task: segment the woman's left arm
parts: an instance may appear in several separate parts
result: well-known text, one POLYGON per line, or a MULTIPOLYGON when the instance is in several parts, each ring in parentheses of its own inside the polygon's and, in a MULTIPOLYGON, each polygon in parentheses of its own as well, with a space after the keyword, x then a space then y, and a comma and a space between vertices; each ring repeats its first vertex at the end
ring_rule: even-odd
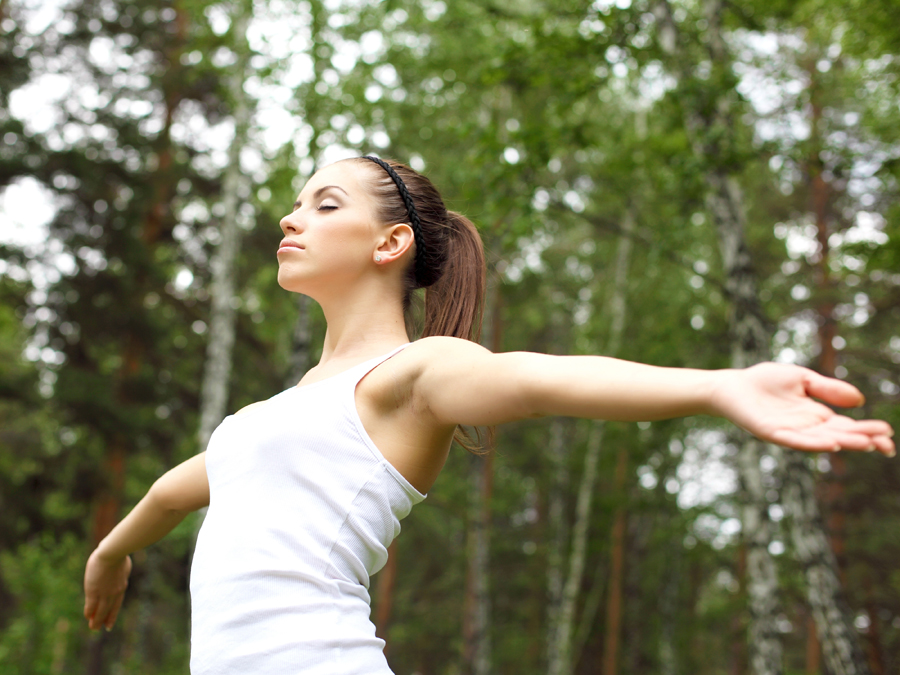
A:
POLYGON ((862 394, 849 383, 823 376, 803 367, 765 362, 747 369, 711 371, 658 367, 598 356, 555 356, 524 352, 494 354, 474 343, 448 338, 428 338, 431 358, 426 358, 412 390, 422 409, 428 410, 439 424, 493 425, 526 418, 553 415, 625 421, 655 420, 699 414, 723 416, 761 439, 802 450, 828 451, 840 449, 859 450, 876 449, 891 457, 895 451, 889 424, 875 420, 858 421, 837 414, 813 396, 831 405, 854 408, 863 402, 862 394))

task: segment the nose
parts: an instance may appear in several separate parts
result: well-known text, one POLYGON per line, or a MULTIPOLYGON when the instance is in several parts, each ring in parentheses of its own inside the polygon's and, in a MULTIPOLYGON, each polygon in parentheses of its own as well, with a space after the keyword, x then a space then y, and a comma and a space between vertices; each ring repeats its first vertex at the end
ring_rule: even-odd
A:
POLYGON ((299 217, 299 211, 295 211, 284 216, 280 221, 280 227, 285 236, 289 234, 296 234, 303 230, 299 217))

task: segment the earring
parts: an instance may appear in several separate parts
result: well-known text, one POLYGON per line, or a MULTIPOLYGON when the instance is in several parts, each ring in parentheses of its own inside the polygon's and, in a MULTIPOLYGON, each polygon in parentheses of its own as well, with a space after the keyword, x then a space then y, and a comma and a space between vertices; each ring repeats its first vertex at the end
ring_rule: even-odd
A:
POLYGON ((375 257, 375 262, 381 262, 382 259, 381 256, 377 255, 375 257))

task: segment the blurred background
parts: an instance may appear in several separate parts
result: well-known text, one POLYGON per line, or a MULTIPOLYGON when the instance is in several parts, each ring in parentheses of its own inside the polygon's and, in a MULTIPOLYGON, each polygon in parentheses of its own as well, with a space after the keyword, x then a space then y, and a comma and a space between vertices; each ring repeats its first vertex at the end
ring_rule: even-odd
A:
MULTIPOLYGON (((292 385, 318 357, 325 324, 317 305, 282 291, 275 282, 278 224, 311 171, 339 158, 371 153, 398 159, 431 176, 450 206, 477 222, 488 250, 490 277, 483 343, 493 349, 606 354, 660 365, 717 368, 770 359, 803 364, 857 384, 868 400, 858 414, 900 422, 900 210, 897 205, 900 170, 900 8, 895 0, 454 0, 243 0, 209 3, 198 0, 1 0, 0 22, 0 674, 170 674, 188 672, 190 552, 202 515, 189 518, 161 543, 139 553, 124 608, 112 633, 90 634, 81 616, 83 567, 89 552, 167 468, 199 452, 222 416, 292 385)), ((501 427, 492 453, 478 457, 457 448, 427 500, 406 519, 387 566, 372 582, 373 617, 397 675, 461 674, 896 673, 900 670, 900 465, 881 456, 784 454, 708 417, 655 423, 620 424, 552 419, 501 427)))

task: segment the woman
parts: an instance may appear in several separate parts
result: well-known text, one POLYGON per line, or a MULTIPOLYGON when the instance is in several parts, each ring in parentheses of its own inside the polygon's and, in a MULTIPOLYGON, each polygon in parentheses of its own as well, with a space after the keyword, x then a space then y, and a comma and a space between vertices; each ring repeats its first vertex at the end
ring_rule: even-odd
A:
POLYGON ((876 450, 893 457, 892 428, 882 421, 856 421, 836 414, 810 396, 838 406, 859 406, 863 397, 853 386, 792 365, 762 364, 743 370, 706 371, 660 368, 600 357, 515 353, 493 354, 468 339, 475 324, 484 283, 483 251, 475 227, 461 215, 447 211, 432 183, 406 166, 369 157, 338 162, 317 172, 302 189, 292 212, 281 220, 284 238, 277 252, 281 287, 313 297, 323 307, 327 328, 321 360, 298 385, 223 420, 205 451, 166 473, 89 557, 85 577, 85 615, 92 629, 113 626, 132 567, 128 554, 161 538, 193 510, 210 505, 198 539, 191 575, 192 611, 192 674, 390 673, 369 617, 368 578, 385 564, 388 545, 399 532, 399 521, 425 496, 443 466, 458 425, 489 426, 530 417, 557 415, 636 421, 700 414, 723 416, 764 440, 807 451, 876 450), (413 289, 426 286, 424 337, 410 344, 403 318, 413 289))

